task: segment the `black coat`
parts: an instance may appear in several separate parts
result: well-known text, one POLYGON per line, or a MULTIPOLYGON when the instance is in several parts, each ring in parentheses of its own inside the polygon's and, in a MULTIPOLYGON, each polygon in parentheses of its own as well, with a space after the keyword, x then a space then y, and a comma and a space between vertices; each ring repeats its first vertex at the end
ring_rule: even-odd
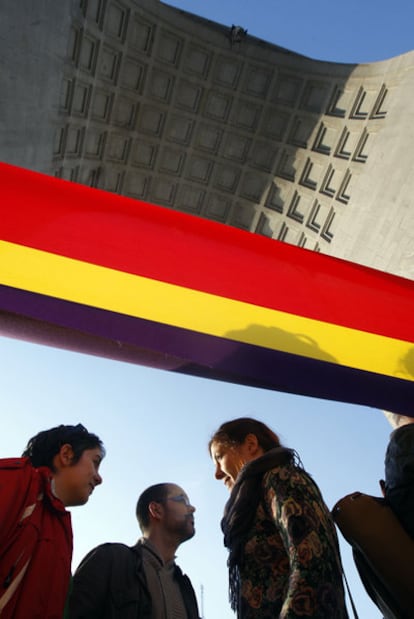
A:
MULTIPOLYGON (((75 573, 69 605, 69 619, 151 619, 152 615, 151 599, 147 587, 143 564, 141 543, 134 546, 130 547, 120 543, 107 543, 99 546, 88 553, 82 561, 75 573)), ((194 590, 188 577, 176 565, 174 576, 179 585, 187 612, 188 619, 199 619, 198 607, 194 590)))

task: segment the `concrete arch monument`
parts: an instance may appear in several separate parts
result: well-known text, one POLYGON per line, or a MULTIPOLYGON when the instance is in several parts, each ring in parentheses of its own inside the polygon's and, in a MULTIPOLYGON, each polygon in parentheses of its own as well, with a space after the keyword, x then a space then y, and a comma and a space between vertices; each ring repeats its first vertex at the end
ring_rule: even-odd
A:
POLYGON ((412 174, 414 133, 414 52, 380 62, 361 65, 315 61, 254 37, 236 24, 221 25, 174 8, 157 0, 73 0, 65 2, 26 0, 3 0, 0 9, 0 127, 0 157, 3 161, 194 214, 414 279, 414 178, 412 174))

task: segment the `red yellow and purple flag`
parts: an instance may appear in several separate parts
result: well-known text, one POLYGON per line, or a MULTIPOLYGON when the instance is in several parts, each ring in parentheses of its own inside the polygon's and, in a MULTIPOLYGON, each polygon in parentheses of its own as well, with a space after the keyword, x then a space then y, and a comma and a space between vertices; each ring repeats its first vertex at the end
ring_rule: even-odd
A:
POLYGON ((411 415, 414 398, 414 281, 296 247, 218 223, 5 164, 0 164, 0 333, 7 335, 184 373, 270 389, 366 405, 411 415))

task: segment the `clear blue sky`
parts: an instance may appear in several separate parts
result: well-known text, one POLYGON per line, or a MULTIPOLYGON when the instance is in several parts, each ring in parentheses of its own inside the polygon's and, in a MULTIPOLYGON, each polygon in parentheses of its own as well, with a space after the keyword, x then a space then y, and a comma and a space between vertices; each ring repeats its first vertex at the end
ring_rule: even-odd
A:
MULTIPOLYGON (((104 541, 135 542, 139 534, 134 515, 137 496, 147 485, 169 480, 182 485, 196 508, 196 536, 179 548, 178 562, 191 578, 201 603, 200 590, 204 588, 204 619, 230 619, 234 616, 228 607, 226 557, 219 526, 227 491, 213 476, 213 467, 207 452, 207 440, 221 422, 238 416, 251 415, 267 423, 281 436, 284 443, 298 450, 307 470, 314 475, 330 508, 341 496, 356 490, 378 495, 378 479, 383 476, 383 458, 391 429, 381 411, 193 378, 2 338, 0 364, 0 393, 2 409, 1 457, 20 455, 28 438, 40 430, 61 423, 82 423, 102 437, 108 451, 102 466, 103 485, 96 490, 87 506, 72 510, 75 537, 74 568, 90 548, 104 541)), ((413 49, 412 26, 414 22, 414 3, 410 0, 347 2, 292 0, 284 4, 272 0, 174 0, 173 5, 230 26, 234 24, 247 28, 250 34, 314 58, 343 62, 369 62, 385 59, 413 49)), ((361 619, 378 619, 382 616, 370 602, 356 574, 348 546, 341 542, 344 563, 361 619)))

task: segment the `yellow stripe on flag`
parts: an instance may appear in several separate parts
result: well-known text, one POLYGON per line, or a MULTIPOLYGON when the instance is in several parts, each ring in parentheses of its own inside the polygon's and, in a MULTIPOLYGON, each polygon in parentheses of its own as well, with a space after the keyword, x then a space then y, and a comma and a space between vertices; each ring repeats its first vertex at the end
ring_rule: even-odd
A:
POLYGON ((404 360, 413 349, 413 343, 357 330, 214 295, 76 260, 0 240, 0 284, 89 306, 198 332, 281 351, 406 380, 414 380, 413 376, 405 370, 404 360))

